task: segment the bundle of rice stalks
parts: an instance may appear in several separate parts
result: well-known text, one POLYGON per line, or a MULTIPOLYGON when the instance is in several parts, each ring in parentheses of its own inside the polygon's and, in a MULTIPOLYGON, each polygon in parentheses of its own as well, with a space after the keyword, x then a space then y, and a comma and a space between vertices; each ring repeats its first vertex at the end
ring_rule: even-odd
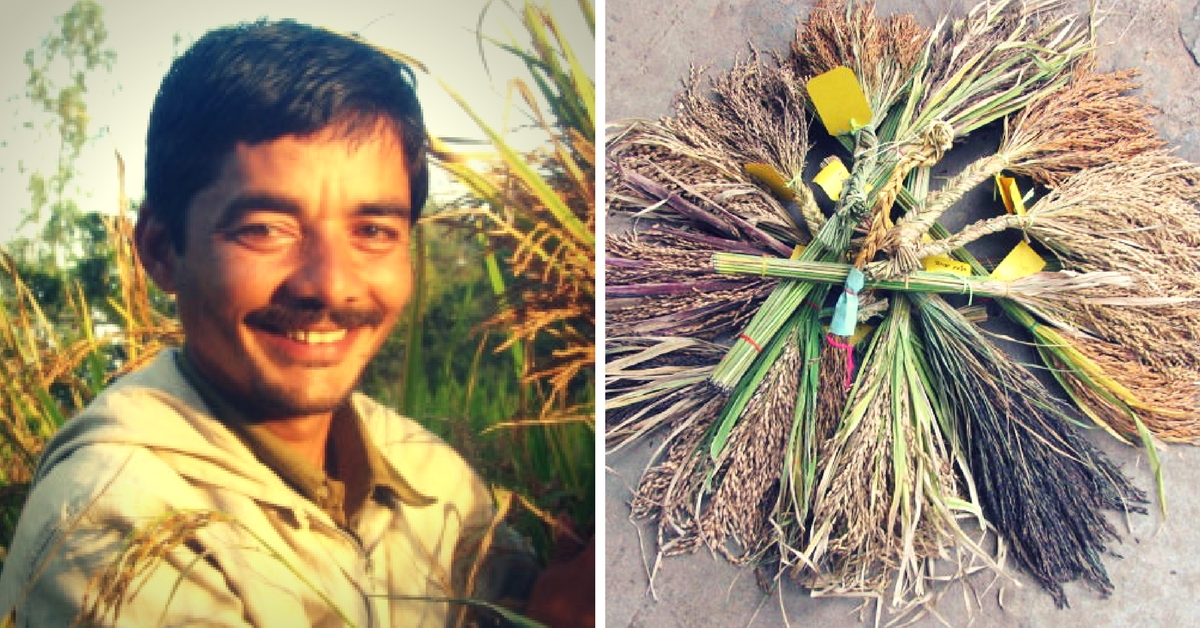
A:
POLYGON ((1200 213, 1200 168, 1162 153, 1151 153, 1080 171, 1034 205, 1025 216, 1005 215, 975 223, 946 239, 925 245, 917 255, 922 256, 955 249, 984 235, 1007 228, 1019 229, 1056 253, 1065 268, 1090 272, 1117 271, 1129 273, 1135 280, 1126 286, 1093 290, 1083 298, 1025 305, 1029 315, 1009 312, 1041 342, 1043 358, 1095 421, 1132 440, 1140 439, 1136 424, 1139 420, 1161 439, 1189 441, 1200 437, 1200 421, 1195 410, 1200 399, 1200 347, 1195 340, 1200 332, 1200 234, 1194 229, 1200 213))
POLYGON ((679 412, 690 412, 699 398, 695 395, 708 378, 722 351, 721 345, 688 338, 656 337, 609 337, 607 347, 609 359, 606 371, 606 389, 608 393, 605 416, 607 425, 606 437, 613 451, 668 422, 679 412))
POLYGON ((1092 72, 1093 45, 1085 17, 1061 14, 1052 0, 984 2, 953 24, 944 19, 927 33, 908 16, 878 19, 871 6, 821 0, 799 28, 790 65, 764 62, 757 51, 701 95, 694 77, 674 119, 628 127, 610 146, 609 215, 629 218, 630 232, 608 236, 612 328, 625 336, 610 348, 610 445, 616 450, 660 430, 667 433, 637 491, 633 514, 656 518, 664 554, 706 546, 731 560, 788 575, 821 594, 876 597, 901 610, 932 599, 935 564, 948 559, 1001 571, 1005 547, 1061 607, 1068 604, 1063 584, 1081 579, 1103 596, 1113 589, 1100 556, 1117 535, 1105 512, 1142 512, 1145 498, 1111 461, 1076 432, 1085 417, 1146 448, 1157 475, 1156 439, 1196 440, 1200 353, 1197 344, 1200 181, 1196 167, 1164 154, 1129 72, 1092 72), (1041 361, 1064 388, 1061 399, 941 296, 991 297, 1034 342, 1041 361), (834 205, 819 207, 803 177, 810 151, 802 111, 815 112, 851 160, 839 193, 822 182, 834 205), (984 217, 1004 209, 966 201, 965 191, 1002 172, 1035 183, 1037 202, 949 234, 939 222, 951 210, 984 217), (993 122, 1005 124, 1002 143, 930 194, 931 169, 958 143, 993 122), (1021 231, 1025 270, 990 273, 963 246, 1007 228, 1021 231), (857 84, 834 98, 813 85, 847 68, 857 84), (861 98, 870 113, 838 111, 839 102, 861 98), (999 536, 998 549, 979 541, 977 529, 999 536), (1058 258, 1053 272, 1041 272, 1047 252, 1058 258))
POLYGON ((819 593, 859 594, 894 589, 892 604, 897 608, 926 597, 926 562, 941 555, 954 540, 966 546, 973 544, 957 525, 954 498, 962 492, 953 469, 952 455, 928 389, 926 367, 914 340, 909 303, 904 298, 892 300, 891 310, 879 329, 865 360, 873 365, 886 360, 888 368, 864 368, 848 398, 839 425, 821 465, 821 477, 813 502, 813 519, 804 554, 817 571, 801 580, 819 593))
POLYGON ((606 306, 610 309, 608 328, 610 333, 620 336, 635 334, 685 335, 708 339, 724 336, 741 328, 774 286, 776 280, 751 277, 732 277, 721 275, 709 268, 708 260, 713 251, 748 250, 741 242, 663 227, 657 227, 642 231, 607 236, 606 306))
POLYGON ((918 316, 934 387, 949 413, 956 444, 976 485, 986 520, 1008 541, 1017 560, 1049 591, 1060 608, 1068 603, 1061 584, 1081 578, 1105 595, 1113 589, 1100 558, 1108 541, 1118 539, 1115 529, 1103 515, 1104 510, 1144 512, 1144 497, 1102 453, 1080 437, 1069 423, 1071 410, 1051 394, 1032 373, 1010 359, 942 299, 916 293, 918 316))
POLYGON ((792 45, 792 58, 800 77, 813 77, 842 66, 850 67, 861 82, 873 112, 885 115, 902 95, 925 46, 929 33, 910 15, 895 15, 881 20, 875 16, 873 2, 852 6, 840 0, 819 0, 811 10, 809 17, 801 23, 792 45))
POLYGON ((971 189, 1005 171, 1027 176, 1039 184, 1055 187, 1070 175, 1084 169, 1120 162, 1161 148, 1164 144, 1156 135, 1149 119, 1153 109, 1129 94, 1138 87, 1132 80, 1133 71, 1102 74, 1083 70, 1063 89, 1046 94, 1015 116, 1000 147, 967 167, 944 185, 928 202, 906 214, 887 237, 892 264, 900 267, 876 271, 894 276, 918 267, 923 256, 913 251, 932 225, 971 189))

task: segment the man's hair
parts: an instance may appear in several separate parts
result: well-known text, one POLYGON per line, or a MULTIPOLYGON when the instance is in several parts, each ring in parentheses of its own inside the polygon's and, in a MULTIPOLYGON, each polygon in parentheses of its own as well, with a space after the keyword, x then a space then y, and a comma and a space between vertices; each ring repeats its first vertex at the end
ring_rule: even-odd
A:
POLYGON ((427 195, 426 133, 421 109, 415 93, 415 78, 410 67, 356 39, 291 21, 259 21, 209 31, 173 63, 160 88, 151 113, 147 139, 145 204, 165 223, 176 250, 183 251, 188 206, 196 193, 216 180, 222 162, 238 143, 257 144, 289 135, 307 136, 328 127, 347 137, 367 137, 384 120, 399 133, 407 161, 413 217, 415 221, 427 195))

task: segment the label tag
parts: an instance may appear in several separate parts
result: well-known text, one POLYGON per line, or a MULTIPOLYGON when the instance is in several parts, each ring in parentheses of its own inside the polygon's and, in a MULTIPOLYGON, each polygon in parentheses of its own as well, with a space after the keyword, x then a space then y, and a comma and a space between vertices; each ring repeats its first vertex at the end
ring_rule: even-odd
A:
POLYGON ((992 278, 1004 281, 1012 281, 1041 271, 1047 265, 1046 261, 1037 254, 1027 242, 1021 240, 991 273, 992 278))
MULTIPOLYGON (((813 179, 813 182, 820 186, 829 198, 834 201, 838 201, 850 174, 842 161, 835 156, 830 156, 823 161, 823 167, 813 179)), ((865 191, 869 194, 875 187, 868 181, 865 185, 865 191)))
POLYGON ((828 159, 826 164, 814 178, 813 182, 818 184, 824 191, 829 198, 835 201, 839 200, 841 192, 850 175, 850 173, 840 159, 833 157, 828 159))
POLYGON ((828 132, 834 136, 844 134, 867 125, 872 121, 872 113, 868 102, 853 71, 848 67, 840 66, 813 78, 807 83, 807 90, 817 112, 828 132))
POLYGON ((1025 215, 1026 211, 1023 198, 1016 183, 1015 178, 1001 176, 997 175, 996 180, 997 187, 1007 211, 1010 215, 1014 213, 1021 216, 1025 215))
POLYGON ((789 259, 794 260, 798 260, 803 252, 806 248, 806 246, 802 244, 797 244, 794 248, 792 253, 789 259))
POLYGON ((961 276, 968 277, 972 275, 972 269, 969 264, 955 260, 943 255, 937 255, 924 258, 921 261, 924 270, 931 272, 945 272, 961 276))
POLYGON ((748 163, 743 166, 745 170, 752 178, 768 187, 776 198, 784 202, 793 201, 797 196, 781 173, 771 165, 764 163, 748 163))
POLYGON ((865 277, 861 271, 856 268, 851 267, 845 280, 842 293, 837 300, 832 318, 829 327, 832 334, 844 337, 853 336, 857 323, 857 317, 859 301, 858 296, 864 285, 865 277))

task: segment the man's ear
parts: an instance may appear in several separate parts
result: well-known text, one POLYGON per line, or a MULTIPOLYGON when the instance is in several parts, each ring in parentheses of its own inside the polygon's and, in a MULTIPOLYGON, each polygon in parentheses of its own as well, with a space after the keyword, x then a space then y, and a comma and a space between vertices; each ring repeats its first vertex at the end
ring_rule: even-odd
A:
POLYGON ((175 277, 179 259, 166 224, 152 207, 144 206, 139 210, 134 232, 134 240, 142 266, 161 290, 173 295, 176 291, 175 277))

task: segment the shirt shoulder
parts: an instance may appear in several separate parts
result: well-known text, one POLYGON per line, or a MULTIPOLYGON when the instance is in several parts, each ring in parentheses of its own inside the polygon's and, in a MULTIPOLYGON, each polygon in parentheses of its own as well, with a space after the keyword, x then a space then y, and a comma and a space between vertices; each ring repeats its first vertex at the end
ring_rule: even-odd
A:
POLYGON ((362 394, 356 394, 353 401, 370 437, 390 464, 420 493, 442 502, 452 502, 467 511, 491 512, 491 498, 484 482, 464 458, 441 438, 411 418, 406 417, 362 394))

